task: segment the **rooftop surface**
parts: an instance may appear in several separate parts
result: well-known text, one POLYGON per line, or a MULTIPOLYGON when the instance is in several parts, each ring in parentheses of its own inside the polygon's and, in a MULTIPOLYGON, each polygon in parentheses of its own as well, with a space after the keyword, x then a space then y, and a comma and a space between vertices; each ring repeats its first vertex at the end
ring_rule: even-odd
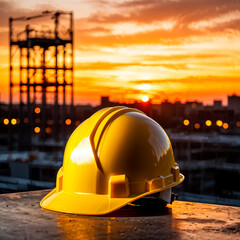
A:
POLYGON ((160 209, 132 208, 131 207, 119 210, 107 216, 84 216, 47 211, 42 209, 39 205, 40 200, 50 191, 48 190, 6 194, 0 194, 0 239, 99 239, 232 239, 240 239, 240 208, 236 207, 177 201, 165 208, 160 209))

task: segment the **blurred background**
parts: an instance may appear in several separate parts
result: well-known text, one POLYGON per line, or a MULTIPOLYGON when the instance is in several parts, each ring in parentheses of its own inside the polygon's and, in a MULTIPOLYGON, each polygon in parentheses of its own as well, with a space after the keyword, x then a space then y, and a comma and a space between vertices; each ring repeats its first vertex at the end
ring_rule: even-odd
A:
POLYGON ((38 0, 8 1, 0 1, 0 162, 0 193, 16 192, 51 188, 55 186, 56 173, 62 164, 64 149, 69 136, 76 127, 101 108, 119 105, 138 108, 159 123, 166 131, 172 143, 176 160, 186 178, 184 182, 174 189, 181 200, 222 204, 240 206, 240 43, 240 2, 236 0, 222 1, 192 0, 166 1, 161 0, 89 1, 60 0, 36 1, 38 0))

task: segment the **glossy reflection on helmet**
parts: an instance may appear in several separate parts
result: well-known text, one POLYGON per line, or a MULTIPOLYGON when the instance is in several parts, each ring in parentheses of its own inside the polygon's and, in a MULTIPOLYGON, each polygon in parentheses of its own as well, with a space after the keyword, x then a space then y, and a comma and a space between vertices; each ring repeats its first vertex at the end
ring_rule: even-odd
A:
POLYGON ((175 162, 172 147, 169 138, 159 124, 138 110, 124 107, 114 107, 100 110, 94 114, 84 122, 74 131, 69 139, 65 149, 63 164, 57 175, 56 188, 49 193, 40 203, 42 207, 51 210, 63 212, 93 215, 100 215, 109 213, 133 201, 150 194, 168 189, 182 182, 184 177, 179 171, 179 166, 175 162))

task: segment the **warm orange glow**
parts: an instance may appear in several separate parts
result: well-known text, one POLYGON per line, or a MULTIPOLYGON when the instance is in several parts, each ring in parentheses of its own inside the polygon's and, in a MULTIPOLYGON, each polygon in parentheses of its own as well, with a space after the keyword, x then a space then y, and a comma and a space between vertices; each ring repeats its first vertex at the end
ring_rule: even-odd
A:
POLYGON ((144 102, 148 102, 149 101, 149 97, 145 95, 142 97, 142 101, 144 102))
POLYGON ((71 119, 66 119, 65 122, 66 125, 70 125, 71 123, 71 119))
POLYGON ((206 120, 205 124, 207 125, 205 126, 209 126, 208 127, 212 125, 212 124, 211 120, 206 120))
POLYGON ((47 124, 50 125, 54 124, 53 123, 53 120, 47 120, 47 124))
POLYGON ((194 110, 195 109, 197 105, 195 104, 197 103, 192 103, 191 106, 194 110))
POLYGON ((36 118, 35 121, 35 123, 40 123, 40 118, 36 118))
POLYGON ((39 133, 41 129, 39 127, 35 127, 34 130, 35 133, 39 133))
POLYGON ((47 134, 51 134, 52 132, 52 128, 48 127, 45 129, 45 131, 47 134))
POLYGON ((12 120, 11 118, 11 123, 12 125, 16 125, 17 123, 17 121, 14 117, 12 120))
POLYGON ((149 84, 142 84, 144 85, 140 85, 139 88, 140 89, 146 91, 151 89, 149 88, 151 88, 149 84))
POLYGON ((7 125, 9 124, 9 119, 5 118, 3 121, 4 124, 7 125))
POLYGON ((29 123, 29 120, 26 116, 23 120, 24 123, 29 123))
POLYGON ((236 124, 237 127, 240 127, 240 121, 237 121, 236 124))
POLYGON ((36 114, 39 114, 41 111, 42 110, 38 107, 36 107, 34 111, 35 111, 36 114))
POLYGON ((220 120, 217 120, 216 123, 217 126, 221 127, 223 124, 224 123, 220 120))
POLYGON ((190 122, 189 120, 185 119, 183 122, 184 125, 187 126, 191 123, 190 122))
POLYGON ((223 127, 224 129, 228 129, 229 127, 228 123, 223 123, 223 127))
MULTIPOLYGON (((206 104, 210 104, 214 98, 223 100, 223 105, 227 104, 226 94, 239 93, 240 85, 240 71, 239 58, 240 46, 239 42, 240 36, 238 20, 239 20, 239 1, 224 1, 224 5, 219 1, 214 1, 209 5, 206 0, 190 4, 186 1, 135 1, 114 1, 113 7, 110 1, 84 1, 83 6, 81 1, 67 1, 59 0, 59 7, 63 9, 74 10, 75 31, 74 58, 74 103, 79 104, 91 103, 98 106, 100 96, 108 95, 115 101, 125 102, 136 99, 140 100, 143 95, 148 95, 151 100, 160 102, 166 98, 171 101, 178 99, 182 101, 191 100, 190 108, 195 110, 199 105, 194 101, 202 101, 206 104), (191 16, 193 12, 196 17, 185 17, 191 16)), ((0 66, 1 70, 0 75, 1 101, 8 101, 9 71, 8 60, 9 56, 7 16, 3 13, 0 17, 2 25, 0 29, 1 37, 0 66)), ((11 7, 6 8, 8 17, 15 16, 16 12, 26 13, 26 9, 31 9, 36 13, 41 13, 42 7, 37 0, 25 1, 11 0, 11 7)), ((33 22, 33 28, 41 31, 43 25, 53 30, 53 21, 39 19, 33 22)), ((34 78, 41 82, 41 71, 30 70, 30 81, 34 82, 34 78)), ((19 69, 19 48, 13 55, 13 69, 19 69)), ((41 106, 41 98, 38 91, 43 89, 39 86, 34 86, 37 93, 36 106, 41 106)), ((53 67, 55 62, 48 48, 46 54, 46 60, 50 59, 49 66, 53 67)), ((20 73, 16 71, 13 75, 14 83, 19 82, 20 73)), ((24 57, 22 64, 27 65, 26 49, 22 49, 24 57)), ((16 88, 14 95, 15 101, 19 101, 19 93, 16 88)), ((70 61, 70 52, 66 51, 67 68, 70 61)), ((63 66, 63 59, 59 53, 58 61, 59 65, 63 66)), ((66 91, 66 102, 70 102, 70 91, 66 91)), ((70 82, 71 74, 66 73, 66 82, 70 82)), ((51 82, 54 78, 54 69, 53 74, 46 77, 51 82)), ((58 75, 59 82, 63 82, 61 70, 58 75)), ((54 102, 54 95, 49 96, 48 102, 54 102)), ((40 55, 36 54, 36 62, 40 63, 40 55)), ((26 79, 27 71, 23 71, 22 79, 26 79)), ((20 24, 13 27, 14 31, 20 28, 20 24)), ((54 1, 50 0, 49 5, 55 5, 54 1)), ((60 24, 60 29, 65 28, 65 24, 60 24)), ((40 113, 42 109, 38 108, 36 114, 40 113)), ((27 22, 32 27, 32 21, 27 22)), ((23 86, 23 90, 26 90, 27 86, 23 86)), ((60 46, 59 52, 63 50, 60 46)), ((61 98, 63 94, 59 91, 61 98)))
POLYGON ((199 129, 200 128, 200 124, 199 123, 195 123, 194 125, 195 129, 199 129))
POLYGON ((81 122, 80 121, 76 121, 75 124, 77 126, 79 126, 81 122))

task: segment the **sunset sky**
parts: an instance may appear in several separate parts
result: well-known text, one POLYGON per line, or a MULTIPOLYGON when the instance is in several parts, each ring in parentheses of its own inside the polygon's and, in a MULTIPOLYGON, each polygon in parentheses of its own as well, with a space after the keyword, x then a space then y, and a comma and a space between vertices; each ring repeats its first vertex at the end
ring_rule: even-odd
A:
POLYGON ((0 84, 1 100, 8 101, 8 21, 9 17, 27 16, 37 14, 44 10, 61 10, 74 12, 75 68, 74 78, 75 86, 75 103, 84 103, 98 104, 101 95, 109 95, 112 101, 121 101, 140 100, 143 95, 147 95, 157 104, 167 98, 172 101, 178 99, 182 101, 191 100, 198 100, 211 104, 213 99, 222 99, 226 105, 227 94, 240 94, 240 0, 176 0, 172 1, 162 0, 129 0, 125 1, 119 0, 67 0, 41 0, 8 0, 0 2, 0 84))

